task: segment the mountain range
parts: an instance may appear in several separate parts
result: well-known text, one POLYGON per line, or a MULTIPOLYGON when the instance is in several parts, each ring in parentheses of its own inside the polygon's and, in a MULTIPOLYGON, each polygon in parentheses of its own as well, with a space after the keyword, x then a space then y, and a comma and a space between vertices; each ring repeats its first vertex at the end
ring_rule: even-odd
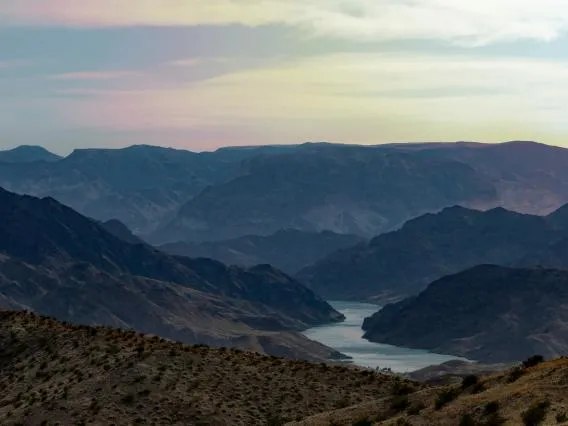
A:
MULTIPOLYGON (((377 236, 368 242, 332 254, 299 272, 297 278, 328 300, 370 300, 382 304, 419 293, 431 282, 446 275, 453 274, 480 264, 497 264, 505 266, 531 266, 536 265, 560 267, 562 263, 557 257, 559 243, 568 246, 568 240, 565 240, 568 223, 563 218, 566 207, 545 216, 523 214, 499 208, 482 211, 456 206, 446 208, 437 214, 430 213, 408 221, 398 230, 377 236)), ((568 267, 568 257, 562 265, 568 267)))
POLYGON ((0 190, 0 308, 25 309, 80 324, 101 324, 137 330, 191 343, 205 343, 215 346, 233 346, 296 358, 323 359, 340 356, 336 352, 295 332, 314 325, 341 320, 343 316, 298 282, 269 265, 260 265, 249 268, 229 267, 213 260, 188 258, 168 255, 145 244, 130 243, 112 234, 99 222, 85 217, 51 198, 41 199, 0 190))
POLYGON ((30 163, 56 161, 62 159, 62 157, 52 153, 40 146, 22 145, 9 150, 0 151, 0 163, 30 163))
MULTIPOLYGON (((162 244, 183 241, 197 242, 232 239, 250 235, 268 236, 284 229, 295 229, 310 232, 331 231, 344 234, 355 234, 367 239, 399 227, 409 219, 456 204, 481 209, 500 207, 533 214, 547 214, 568 202, 568 172, 564 166, 568 160, 568 150, 530 142, 512 142, 503 144, 450 143, 405 144, 362 146, 315 143, 286 146, 267 146, 220 149, 214 152, 195 153, 188 151, 140 145, 119 149, 78 149, 63 159, 45 152, 39 158, 28 153, 8 162, 1 159, 14 157, 13 153, 0 151, 0 186, 17 193, 52 197, 85 215, 101 221, 117 219, 151 243, 162 244)), ((24 147, 15 151, 26 153, 31 149, 24 147)))

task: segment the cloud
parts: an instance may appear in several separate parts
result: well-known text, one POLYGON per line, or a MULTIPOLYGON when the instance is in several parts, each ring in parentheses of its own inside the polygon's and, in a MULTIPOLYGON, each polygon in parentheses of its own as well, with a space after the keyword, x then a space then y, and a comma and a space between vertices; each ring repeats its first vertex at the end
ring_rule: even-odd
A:
POLYGON ((41 25, 88 26, 171 26, 226 25, 236 24, 248 26, 275 25, 285 25, 298 28, 318 36, 364 40, 428 39, 448 41, 456 44, 472 46, 523 39, 528 40, 548 41, 560 38, 568 29, 568 2, 564 0, 321 0, 106 0, 89 1, 65 0, 0 0, 0 11, 5 23, 23 23, 41 25))
POLYGON ((568 126, 565 121, 565 106, 568 102, 568 63, 556 61, 512 59, 493 59, 368 53, 364 54, 339 54, 291 61, 287 63, 260 69, 246 70, 164 90, 146 82, 144 86, 134 90, 75 89, 73 93, 83 95, 74 99, 59 99, 55 108, 65 120, 86 128, 120 132, 171 131, 205 134, 222 132, 251 143, 333 139, 344 142, 369 143, 409 140, 441 140, 474 139, 478 140, 547 138, 549 142, 561 141, 568 133, 568 126))
POLYGON ((79 72, 74 72, 52 75, 47 78, 54 80, 79 81, 87 81, 108 80, 119 79, 127 77, 137 76, 141 74, 140 72, 136 71, 83 71, 79 72))

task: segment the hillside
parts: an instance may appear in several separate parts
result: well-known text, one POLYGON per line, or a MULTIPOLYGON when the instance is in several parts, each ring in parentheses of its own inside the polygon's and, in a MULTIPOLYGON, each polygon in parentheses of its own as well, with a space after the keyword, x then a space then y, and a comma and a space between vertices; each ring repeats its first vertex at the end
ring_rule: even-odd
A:
MULTIPOLYGON (((568 173, 566 167, 568 163, 568 149, 529 141, 512 141, 498 144, 445 144, 437 145, 423 144, 423 150, 417 154, 429 157, 451 159, 466 163, 479 173, 491 181, 498 195, 498 204, 472 204, 471 207, 488 208, 499 206, 512 210, 530 214, 545 215, 557 209, 568 202, 568 173)), ((406 149, 403 145, 398 149, 406 149)))
POLYGON ((517 361, 538 353, 548 358, 568 354, 568 271, 545 269, 518 269, 487 265, 482 265, 438 280, 431 284, 420 294, 397 303, 388 305, 364 322, 365 338, 377 342, 401 346, 431 350, 435 352, 452 354, 483 362, 493 363, 517 361))
POLYGON ((275 425, 333 409, 385 397, 404 385, 418 390, 421 386, 393 377, 348 367, 292 361, 229 349, 212 349, 201 346, 190 346, 132 332, 100 327, 77 326, 26 313, 0 311, 0 357, 2 361, 0 408, 1 425, 34 424, 81 424, 108 425, 113 424, 196 425, 275 425))
POLYGON ((280 231, 268 236, 245 236, 231 240, 196 243, 187 242, 169 243, 158 248, 171 254, 192 257, 211 258, 229 265, 251 266, 259 264, 270 264, 288 273, 293 274, 333 252, 342 249, 353 246, 363 241, 359 236, 338 234, 329 231, 309 232, 289 229, 280 231))
POLYGON ((112 219, 105 222, 101 223, 102 227, 110 233, 122 240, 132 244, 146 244, 142 239, 133 234, 133 232, 123 223, 116 219, 112 219))
POLYGON ((141 145, 119 149, 78 149, 60 161, 37 164, 0 164, 0 186, 14 192, 42 197, 52 197, 85 215, 103 221, 116 218, 138 233, 151 231, 160 221, 169 220, 179 206, 206 187, 232 178, 240 173, 240 159, 223 154, 217 155, 141 145))
POLYGON ((48 151, 44 148, 39 146, 22 145, 12 149, 0 151, 0 163, 4 162, 7 163, 32 163, 44 161, 47 162, 60 160, 61 157, 48 151))
POLYGON ((493 375, 483 376, 472 376, 457 385, 427 388, 411 393, 406 396, 389 397, 326 413, 318 414, 298 422, 289 422, 287 426, 325 426, 334 425, 341 426, 366 425, 396 426, 489 426, 498 425, 509 426, 568 425, 568 395, 566 391, 568 372, 568 357, 545 362, 534 366, 521 367, 493 375))
POLYGON ((409 218, 454 204, 479 202, 490 203, 498 198, 492 184, 466 164, 454 160, 422 158, 415 155, 380 148, 323 144, 309 144, 287 153, 255 157, 248 161, 247 173, 228 182, 208 188, 182 206, 174 220, 158 232, 155 238, 197 240, 224 240, 246 235, 270 235, 281 229, 289 228, 312 232, 325 230, 368 237, 398 226, 409 218))
POLYGON ((267 265, 261 265, 250 268, 227 267, 221 263, 205 259, 198 260, 167 255, 146 245, 128 243, 114 236, 98 223, 49 198, 43 199, 17 195, 0 189, 0 307, 14 309, 31 309, 39 313, 78 323, 107 325, 138 330, 192 343, 205 343, 216 346, 236 346, 294 358, 325 359, 337 353, 294 332, 318 324, 341 320, 342 316, 309 290, 283 273, 267 265))
POLYGON ((481 264, 516 265, 529 254, 560 239, 564 233, 545 217, 521 214, 499 208, 486 211, 479 211, 456 206, 447 208, 436 214, 427 214, 409 221, 399 230, 377 236, 368 243, 334 253, 299 272, 298 278, 327 300, 357 300, 368 299, 383 303, 417 293, 425 288, 427 284, 441 277, 481 264))

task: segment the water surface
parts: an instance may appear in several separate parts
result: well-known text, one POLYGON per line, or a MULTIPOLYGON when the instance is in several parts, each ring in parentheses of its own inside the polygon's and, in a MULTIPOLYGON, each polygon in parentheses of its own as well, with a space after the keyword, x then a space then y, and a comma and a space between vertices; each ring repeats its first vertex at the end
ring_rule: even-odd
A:
POLYGON ((363 332, 361 328, 364 319, 381 309, 376 305, 356 302, 330 301, 329 303, 338 311, 344 314, 346 318, 344 322, 315 327, 307 330, 303 333, 309 338, 320 342, 339 351, 344 354, 352 357, 352 362, 358 365, 374 368, 390 368, 395 372, 407 372, 415 370, 431 365, 439 364, 457 358, 452 356, 436 354, 427 351, 404 348, 370 342, 362 338, 363 332))

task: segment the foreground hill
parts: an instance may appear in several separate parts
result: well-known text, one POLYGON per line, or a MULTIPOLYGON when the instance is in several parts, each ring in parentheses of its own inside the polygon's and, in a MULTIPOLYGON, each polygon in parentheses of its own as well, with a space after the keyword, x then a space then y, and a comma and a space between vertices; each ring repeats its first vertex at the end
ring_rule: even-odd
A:
POLYGON ((418 295, 385 307, 364 322, 365 338, 373 341, 408 347, 426 349, 441 353, 448 353, 484 362, 504 362, 517 361, 538 353, 548 358, 568 354, 568 271, 544 269, 518 269, 487 265, 483 265, 437 280, 418 295))
MULTIPOLYGON (((409 221, 399 230, 380 235, 367 243, 334 253, 300 272, 297 276, 317 293, 330 300, 354 300, 371 299, 381 303, 417 293, 425 288, 427 284, 441 277, 481 264, 515 265, 530 254, 562 238, 564 233, 558 220, 552 221, 545 217, 522 214, 498 208, 487 211, 479 211, 456 206, 447 208, 436 214, 427 214, 409 221)), ((531 260, 529 265, 538 261, 531 260)))
POLYGON ((98 223, 49 198, 43 199, 17 195, 0 189, 0 307, 15 309, 31 309, 39 313, 78 323, 107 325, 138 330, 193 343, 205 343, 217 346, 235 346, 297 358, 320 359, 330 356, 333 351, 296 333, 289 333, 315 325, 342 319, 341 315, 309 290, 283 273, 267 265, 261 265, 246 269, 226 266, 218 262, 205 259, 198 260, 167 255, 144 244, 131 244, 113 235, 98 223))
POLYGON ((0 424, 5 425, 32 424, 84 424, 107 425, 114 424, 193 425, 281 425, 287 420, 299 420, 310 415, 391 395, 398 388, 420 389, 419 385, 393 377, 348 367, 292 361, 229 349, 211 349, 199 346, 189 346, 131 332, 99 327, 76 326, 25 313, 0 311, 0 358, 2 362, 0 409, 0 424))
POLYGON ((353 246, 363 241, 359 236, 338 234, 330 231, 314 232, 307 232, 290 229, 280 231, 268 236, 246 236, 231 240, 196 243, 185 242, 171 243, 158 247, 162 250, 172 254, 193 257, 211 258, 230 265, 250 266, 260 264, 270 264, 288 273, 292 274, 335 251, 353 246))
POLYGON ((56 161, 62 158, 61 157, 48 151, 44 147, 36 146, 23 145, 9 150, 0 151, 0 162, 11 163, 33 163, 43 161, 56 161))
POLYGON ((439 387, 431 387, 397 397, 393 396, 326 413, 316 415, 298 422, 287 423, 290 426, 351 426, 355 425, 441 426, 487 426, 500 425, 509 426, 568 425, 568 395, 566 391, 568 372, 568 357, 535 365, 515 368, 501 373, 484 376, 471 376, 456 385, 439 387))

